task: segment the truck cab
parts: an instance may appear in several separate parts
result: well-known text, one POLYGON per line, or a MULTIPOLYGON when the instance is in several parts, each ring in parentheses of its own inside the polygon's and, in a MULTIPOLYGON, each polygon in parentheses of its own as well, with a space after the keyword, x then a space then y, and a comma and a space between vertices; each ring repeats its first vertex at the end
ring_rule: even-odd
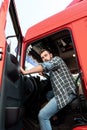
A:
MULTIPOLYGON (((38 113, 41 108, 48 102, 46 95, 48 91, 52 90, 51 84, 49 78, 46 74, 45 76, 40 76, 39 74, 31 75, 23 75, 20 71, 20 65, 26 70, 32 68, 31 63, 34 66, 42 62, 40 57, 40 53, 41 49, 47 49, 52 52, 54 56, 58 56, 62 58, 65 62, 70 70, 75 80, 76 85, 77 89, 76 99, 74 100, 62 110, 56 114, 58 116, 58 120, 56 121, 51 120, 53 130, 58 130, 56 129, 65 130, 80 130, 87 129, 87 60, 86 56, 87 46, 87 38, 86 34, 87 30, 87 1, 85 0, 78 1, 77 3, 71 5, 64 10, 40 22, 29 28, 26 32, 25 36, 23 36, 18 17, 16 8, 16 4, 14 0, 10 0, 10 3, 8 0, 4 0, 1 7, 0 14, 0 34, 1 32, 0 41, 1 41, 0 46, 0 130, 25 130, 29 129, 34 130, 39 130, 38 113), (9 36, 5 37, 6 16, 7 12, 9 12, 11 19, 15 35, 10 34, 9 36), (15 36, 17 43, 15 51, 15 55, 11 53, 11 46, 9 43, 8 39, 12 38, 15 36)), ((15 43, 11 43, 13 47, 15 43)))

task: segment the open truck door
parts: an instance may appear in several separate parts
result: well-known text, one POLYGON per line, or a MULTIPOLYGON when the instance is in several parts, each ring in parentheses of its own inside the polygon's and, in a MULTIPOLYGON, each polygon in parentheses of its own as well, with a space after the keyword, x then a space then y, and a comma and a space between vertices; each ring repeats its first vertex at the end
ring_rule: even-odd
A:
POLYGON ((8 7, 8 1, 9 0, 5 1, 1 4, 0 13, 0 130, 4 128, 3 124, 4 126, 4 91, 3 93, 4 89, 3 91, 4 81, 3 83, 4 79, 3 80, 4 74, 5 63, 6 53, 6 49, 7 45, 5 37, 5 30, 6 18, 8 7))
MULTIPOLYGON (((16 38, 17 38, 18 42, 18 46, 20 46, 22 41, 22 34, 20 30, 20 27, 18 23, 17 14, 16 15, 14 0, 8 1, 10 0, 4 0, 2 3, 0 10, 0 130, 22 130, 21 116, 22 114, 22 98, 21 93, 22 87, 20 90, 21 84, 21 79, 19 67, 20 65, 18 64, 20 64, 17 58, 18 54, 18 52, 16 56, 10 53, 10 46, 7 42, 7 39, 13 36, 11 36, 11 35, 6 38, 5 33, 5 29, 7 21, 7 16, 6 18, 8 11, 10 14, 11 18, 13 22, 13 26, 16 38)), ((18 50, 17 52, 20 50, 16 49, 18 50)), ((13 44, 12 46, 14 46, 13 44)))

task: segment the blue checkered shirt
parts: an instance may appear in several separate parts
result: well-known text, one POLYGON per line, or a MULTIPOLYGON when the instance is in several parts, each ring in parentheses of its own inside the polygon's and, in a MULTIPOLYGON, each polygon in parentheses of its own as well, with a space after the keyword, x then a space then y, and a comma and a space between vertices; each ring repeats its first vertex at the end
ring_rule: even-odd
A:
POLYGON ((60 57, 57 56, 53 58, 51 59, 53 60, 42 63, 41 64, 45 72, 49 73, 50 79, 52 86, 56 101, 57 101, 58 107, 60 109, 67 105, 70 101, 70 95, 72 94, 76 94, 76 86, 75 86, 73 77, 66 64, 65 63, 60 57))

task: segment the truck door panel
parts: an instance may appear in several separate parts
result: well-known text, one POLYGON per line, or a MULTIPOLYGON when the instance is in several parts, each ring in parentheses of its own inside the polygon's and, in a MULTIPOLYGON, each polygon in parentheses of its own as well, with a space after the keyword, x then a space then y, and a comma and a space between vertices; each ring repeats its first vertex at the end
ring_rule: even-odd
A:
POLYGON ((6 56, 6 61, 4 66, 5 70, 4 68, 3 78, 2 87, 3 85, 2 96, 2 105, 3 103, 2 107, 3 111, 2 116, 4 124, 5 127, 8 128, 15 126, 15 124, 17 124, 19 120, 22 115, 22 83, 21 85, 22 81, 21 83, 22 77, 21 79, 19 68, 19 64, 16 57, 14 55, 10 54, 11 53, 7 51, 6 56), (5 111, 4 113, 4 109, 5 107, 5 111))

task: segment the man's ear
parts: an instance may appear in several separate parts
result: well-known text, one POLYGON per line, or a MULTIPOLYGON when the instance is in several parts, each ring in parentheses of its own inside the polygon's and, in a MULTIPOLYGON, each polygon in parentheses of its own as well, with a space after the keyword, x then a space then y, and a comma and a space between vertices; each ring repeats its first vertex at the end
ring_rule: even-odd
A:
POLYGON ((52 53, 50 53, 51 59, 53 57, 52 53))

